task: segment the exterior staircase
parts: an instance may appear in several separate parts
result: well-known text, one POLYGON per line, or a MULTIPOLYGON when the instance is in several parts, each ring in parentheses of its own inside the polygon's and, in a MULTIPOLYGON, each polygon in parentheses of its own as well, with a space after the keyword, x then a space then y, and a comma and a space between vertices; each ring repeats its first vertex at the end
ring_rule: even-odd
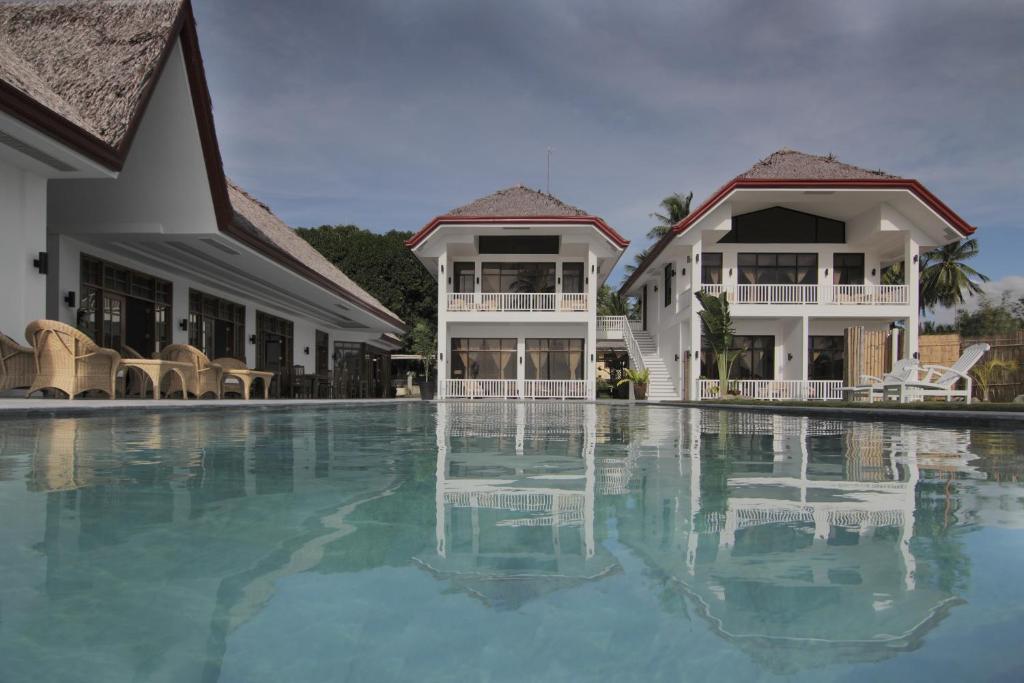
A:
MULTIPOLYGON (((639 350, 643 367, 647 368, 650 374, 647 399, 651 401, 680 401, 679 395, 672 384, 671 377, 662 357, 658 354, 655 340, 645 331, 633 330, 632 334, 639 350)), ((630 365, 638 365, 634 362, 630 365)))

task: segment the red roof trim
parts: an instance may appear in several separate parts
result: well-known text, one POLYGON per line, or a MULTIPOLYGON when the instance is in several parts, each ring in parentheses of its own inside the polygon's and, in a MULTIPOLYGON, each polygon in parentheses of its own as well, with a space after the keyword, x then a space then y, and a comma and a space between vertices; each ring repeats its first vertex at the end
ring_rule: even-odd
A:
POLYGON ((602 219, 596 216, 531 216, 527 217, 505 216, 451 216, 443 215, 435 218, 404 243, 407 247, 414 248, 420 244, 441 225, 448 224, 479 224, 483 223, 500 224, 588 224, 594 226, 607 237, 619 248, 625 249, 630 243, 602 219))
POLYGON ((652 247, 648 255, 619 289, 619 294, 624 294, 639 278, 651 263, 675 236, 683 233, 720 203, 724 198, 736 190, 749 189, 899 189, 908 190, 964 236, 970 236, 977 229, 969 224, 916 180, 896 178, 831 180, 825 179, 753 179, 737 178, 726 184, 681 221, 667 234, 652 247))

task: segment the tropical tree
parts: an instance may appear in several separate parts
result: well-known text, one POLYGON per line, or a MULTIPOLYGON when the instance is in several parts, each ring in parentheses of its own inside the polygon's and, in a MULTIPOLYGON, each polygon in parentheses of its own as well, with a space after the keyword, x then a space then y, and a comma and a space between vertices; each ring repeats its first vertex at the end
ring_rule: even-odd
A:
POLYGON ((924 254, 921 260, 920 285, 920 304, 923 309, 931 309, 938 305, 950 308, 965 303, 965 293, 969 295, 980 294, 983 290, 979 283, 990 281, 988 277, 965 263, 979 253, 979 247, 976 239, 970 238, 945 245, 924 254))
POLYGON ((621 296, 607 285, 603 285, 598 289, 597 298, 597 315, 602 316, 629 316, 631 312, 629 304, 625 297, 621 296))
POLYGON ((658 224, 652 227, 647 234, 647 238, 655 241, 660 239, 689 214, 693 195, 692 191, 685 195, 675 193, 663 199, 660 204, 662 212, 650 213, 650 217, 658 220, 658 224))
POLYGON ((724 398, 727 394, 727 386, 732 362, 736 355, 732 350, 735 328, 732 320, 726 293, 722 292, 718 297, 707 292, 699 291, 696 295, 702 309, 698 314, 701 320, 703 335, 715 353, 719 378, 719 397, 724 398))
POLYGON ((436 356, 437 348, 436 332, 433 325, 425 320, 418 320, 413 326, 408 336, 407 345, 412 353, 422 357, 425 371, 425 381, 431 382, 431 366, 436 356))

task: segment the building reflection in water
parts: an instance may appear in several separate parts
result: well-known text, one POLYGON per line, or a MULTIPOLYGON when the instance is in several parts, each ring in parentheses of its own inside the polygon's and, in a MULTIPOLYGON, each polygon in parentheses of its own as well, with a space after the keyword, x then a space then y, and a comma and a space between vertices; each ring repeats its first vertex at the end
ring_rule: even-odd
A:
POLYGON ((424 568, 495 607, 512 608, 547 592, 602 577, 620 570, 616 561, 595 539, 596 472, 595 467, 596 406, 573 403, 541 404, 498 402, 475 404, 444 403, 437 405, 437 450, 435 504, 435 554, 416 557, 424 568))

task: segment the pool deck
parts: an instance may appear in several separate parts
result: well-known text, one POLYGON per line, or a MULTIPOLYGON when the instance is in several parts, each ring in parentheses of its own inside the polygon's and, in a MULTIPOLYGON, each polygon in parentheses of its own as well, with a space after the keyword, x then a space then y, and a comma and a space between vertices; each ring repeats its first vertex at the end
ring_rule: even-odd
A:
MULTIPOLYGON (((420 399, 254 399, 249 401, 234 399, 211 400, 149 399, 80 399, 76 400, 10 397, 0 399, 0 420, 34 417, 61 417, 132 413, 161 412, 284 410, 299 408, 323 408, 353 406, 419 404, 420 399)), ((596 403, 606 405, 644 405, 667 408, 694 408, 722 410, 763 412, 791 415, 805 415, 814 417, 913 422, 953 421, 959 423, 992 424, 1024 426, 1024 412, 990 410, 902 408, 875 406, 856 407, 830 406, 825 404, 785 405, 767 402, 763 404, 716 402, 694 402, 684 401, 658 402, 599 399, 596 403)))

